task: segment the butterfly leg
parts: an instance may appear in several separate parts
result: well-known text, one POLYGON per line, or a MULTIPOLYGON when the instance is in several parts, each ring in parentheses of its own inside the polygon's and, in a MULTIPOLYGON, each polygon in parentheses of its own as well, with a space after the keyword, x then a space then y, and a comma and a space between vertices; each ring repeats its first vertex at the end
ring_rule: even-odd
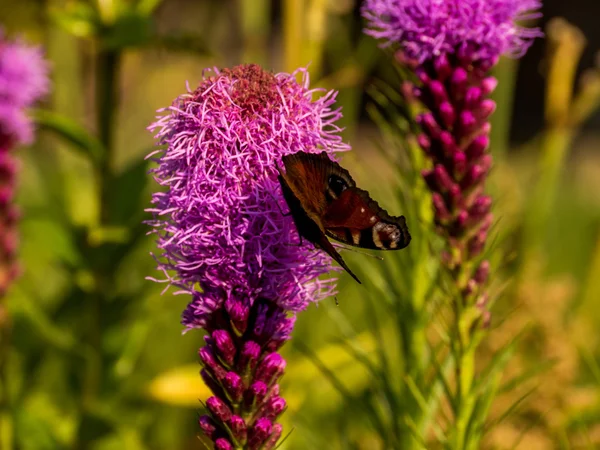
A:
POLYGON ((284 213, 280 206, 278 201, 274 195, 272 193, 268 192, 267 192, 271 197, 273 201, 273 202, 277 207, 279 211, 283 217, 288 217, 292 215, 292 213, 290 209, 287 213, 284 213))

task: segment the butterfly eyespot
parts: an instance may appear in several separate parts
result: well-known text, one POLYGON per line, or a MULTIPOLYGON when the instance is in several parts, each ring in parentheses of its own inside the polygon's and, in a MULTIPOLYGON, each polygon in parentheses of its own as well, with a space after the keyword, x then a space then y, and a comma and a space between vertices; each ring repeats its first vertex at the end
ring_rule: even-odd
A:
POLYGON ((331 175, 328 180, 328 186, 335 195, 338 196, 345 190, 348 188, 347 182, 338 176, 334 175, 331 175))

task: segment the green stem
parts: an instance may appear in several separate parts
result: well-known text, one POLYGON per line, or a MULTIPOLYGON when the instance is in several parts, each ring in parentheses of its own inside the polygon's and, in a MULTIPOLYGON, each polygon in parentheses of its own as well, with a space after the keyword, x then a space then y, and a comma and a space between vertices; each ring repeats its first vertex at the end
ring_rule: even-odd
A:
POLYGON ((473 348, 465 348, 465 344, 463 341, 458 363, 456 367, 457 377, 457 384, 460 395, 460 400, 458 403, 458 408, 456 422, 456 434, 455 449, 468 449, 469 432, 468 427, 475 404, 475 397, 472 390, 475 366, 475 353, 473 348))
POLYGON ((121 61, 121 54, 116 51, 100 49, 98 54, 97 61, 96 95, 98 136, 105 149, 105 154, 100 163, 97 172, 97 179, 100 190, 100 221, 102 225, 106 225, 108 221, 109 199, 109 189, 113 181, 114 147, 114 128, 115 114, 119 100, 119 87, 118 83, 121 61))
POLYGON ((12 415, 10 409, 10 403, 8 381, 7 370, 8 366, 7 361, 9 354, 10 346, 9 341, 11 333, 5 299, 0 299, 0 449, 12 450, 13 446, 12 435, 12 415))
POLYGON ((532 199, 528 213, 529 216, 525 222, 525 231, 523 241, 523 266, 527 267, 531 261, 537 257, 543 246, 546 234, 542 231, 546 228, 559 186, 561 173, 573 139, 575 132, 572 128, 557 126, 547 129, 542 138, 542 153, 539 168, 539 178, 532 199))
MULTIPOLYGON (((114 156, 115 118, 119 100, 119 87, 118 83, 120 70, 121 54, 117 51, 102 49, 98 50, 96 62, 96 115, 98 139, 102 144, 105 152, 98 162, 94 170, 99 196, 99 228, 110 225, 110 188, 114 180, 114 156)), ((107 291, 105 287, 111 285, 112 273, 113 268, 103 263, 94 266, 95 291, 90 294, 86 308, 88 352, 86 356, 81 403, 82 414, 89 413, 97 402, 101 391, 103 367, 102 360, 102 339, 101 314, 103 306, 106 302, 107 291)), ((86 437, 79 435, 74 448, 85 449, 92 443, 87 441, 86 437)), ((90 253, 95 249, 89 248, 90 253)))
MULTIPOLYGON (((473 382, 475 375, 475 353, 477 346, 477 342, 473 340, 472 328, 475 320, 471 314, 472 306, 467 298, 463 298, 463 293, 474 270, 472 261, 467 260, 459 264, 452 273, 457 293, 453 300, 454 320, 454 345, 453 352, 456 363, 455 367, 456 397, 456 412, 453 445, 454 450, 465 450, 470 447, 469 443, 470 435, 469 425, 476 402, 476 396, 473 390, 473 382)), ((465 258, 464 251, 461 251, 460 259, 465 258)))

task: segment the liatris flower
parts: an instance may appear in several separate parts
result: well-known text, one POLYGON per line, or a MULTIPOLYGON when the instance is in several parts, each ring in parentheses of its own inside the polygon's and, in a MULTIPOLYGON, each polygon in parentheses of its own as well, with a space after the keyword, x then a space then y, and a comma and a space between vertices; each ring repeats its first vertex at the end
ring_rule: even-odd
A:
POLYGON ((47 93, 49 86, 48 67, 39 48, 27 46, 21 42, 9 42, 0 28, 0 297, 4 294, 18 272, 16 261, 17 239, 17 231, 16 224, 19 213, 17 208, 13 203, 17 171, 17 161, 11 153, 17 145, 31 143, 33 139, 33 126, 25 110, 47 93))
POLYGON ((328 257, 307 243, 301 246, 291 218, 281 215, 285 208, 278 182, 276 167, 282 156, 299 150, 330 153, 350 149, 341 140, 335 121, 342 115, 332 108, 336 94, 331 91, 313 100, 316 90, 308 90, 308 74, 302 70, 303 83, 299 85, 293 75, 268 73, 256 65, 245 65, 219 71, 205 77, 197 89, 178 98, 149 129, 158 129, 157 140, 167 148, 158 152, 155 157, 158 167, 152 171, 157 182, 167 190, 153 194, 153 226, 158 236, 159 267, 167 276, 168 281, 193 297, 183 315, 185 329, 200 328, 207 331, 206 344, 199 352, 202 378, 215 395, 205 402, 210 414, 201 417, 199 423, 203 432, 212 439, 216 449, 244 448, 253 449, 273 449, 283 429, 276 421, 287 405, 280 395, 278 383, 287 363, 277 351, 290 336, 296 313, 333 292, 335 279, 316 279, 332 269, 328 257))
POLYGON ((492 164, 492 158, 488 151, 490 126, 489 119, 495 108, 495 102, 488 98, 498 82, 488 74, 502 54, 517 56, 524 54, 534 38, 541 34, 538 30, 519 27, 514 21, 538 17, 533 11, 540 7, 540 0, 365 0, 361 11, 368 22, 366 33, 384 40, 384 45, 393 46, 400 60, 414 69, 419 85, 404 86, 402 90, 416 96, 428 110, 416 117, 424 132, 417 139, 432 163, 432 168, 423 172, 426 183, 431 190, 437 230, 446 240, 448 251, 443 261, 451 270, 465 300, 473 300, 483 311, 486 301, 486 295, 481 288, 486 283, 490 265, 486 260, 476 263, 484 248, 492 221, 492 199, 484 193, 484 183, 492 164))

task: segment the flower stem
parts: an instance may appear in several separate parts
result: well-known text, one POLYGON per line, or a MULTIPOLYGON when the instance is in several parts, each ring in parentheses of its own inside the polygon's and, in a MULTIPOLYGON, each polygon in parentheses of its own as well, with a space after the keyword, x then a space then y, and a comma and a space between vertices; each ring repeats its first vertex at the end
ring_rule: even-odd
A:
MULTIPOLYGON (((94 172, 99 196, 99 220, 98 227, 101 228, 110 224, 110 188, 114 179, 114 123, 119 100, 118 84, 120 69, 121 55, 118 51, 99 48, 96 59, 96 114, 98 138, 103 145, 105 152, 94 168, 94 172)), ((102 361, 102 331, 101 320, 102 306, 106 304, 108 292, 105 286, 110 286, 114 277, 114 268, 107 264, 95 266, 95 290, 90 293, 86 311, 88 352, 86 356, 81 401, 81 413, 85 415, 92 409, 100 394, 103 368, 102 361)), ((79 433, 74 448, 79 449, 86 449, 91 444, 79 433)))
POLYGON ((13 448, 12 441, 12 416, 10 412, 10 405, 8 381, 7 370, 8 366, 7 362, 9 355, 10 346, 9 342, 10 336, 10 325, 5 299, 0 299, 0 448, 10 450, 13 448))
POLYGON ((97 57, 96 86, 97 121, 99 139, 103 145, 106 152, 99 165, 97 175, 97 180, 100 191, 100 224, 107 224, 108 220, 109 200, 109 189, 113 181, 114 145, 114 121, 119 99, 118 75, 120 71, 121 55, 119 51, 100 49, 97 57))
POLYGON ((471 391, 474 376, 475 360, 474 362, 475 353, 473 348, 465 348, 463 342, 462 350, 456 367, 457 377, 457 384, 460 394, 460 399, 457 412, 455 449, 468 449, 469 430, 468 428, 475 402, 475 397, 471 391))

